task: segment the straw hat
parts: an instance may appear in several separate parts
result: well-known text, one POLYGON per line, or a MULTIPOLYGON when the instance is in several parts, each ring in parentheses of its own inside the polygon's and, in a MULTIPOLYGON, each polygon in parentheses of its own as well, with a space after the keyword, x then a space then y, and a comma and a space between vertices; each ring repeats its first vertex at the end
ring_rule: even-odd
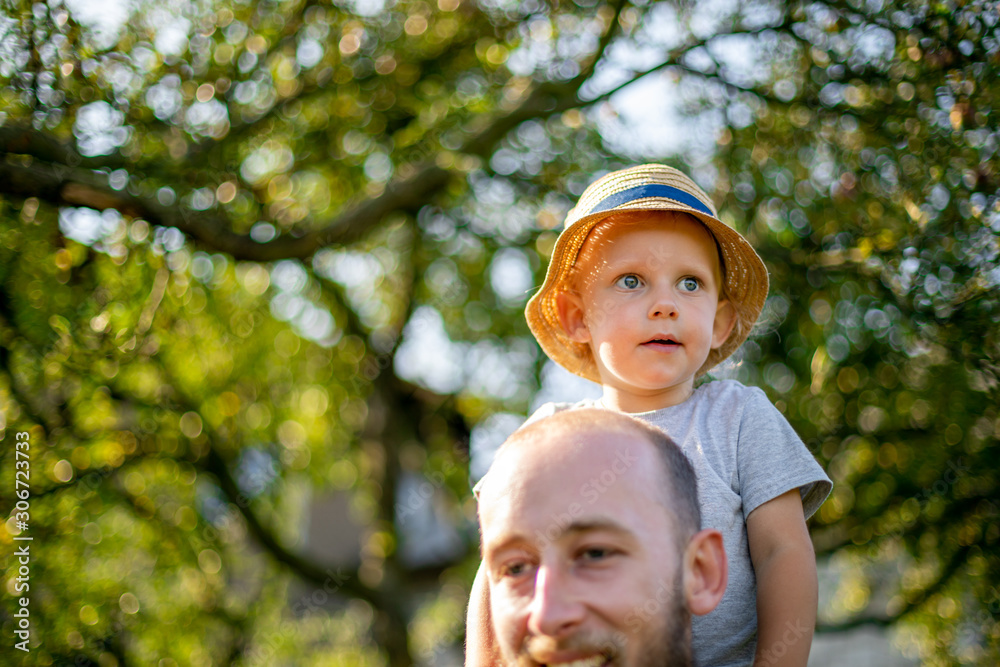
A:
POLYGON ((736 231, 718 219, 715 209, 707 195, 687 176, 674 168, 657 164, 646 164, 610 173, 591 184, 584 192, 576 206, 568 213, 563 231, 555 243, 544 284, 526 305, 526 318, 530 329, 547 355, 569 371, 595 382, 602 382, 588 345, 569 340, 562 327, 556 303, 557 292, 568 290, 567 278, 589 233, 598 222, 622 211, 651 210, 682 212, 693 216, 702 222, 714 237, 721 252, 724 290, 725 295, 735 307, 737 321, 730 336, 720 348, 711 351, 705 363, 697 372, 700 376, 729 356, 744 342, 762 310, 768 291, 768 275, 764 264, 749 243, 736 231))

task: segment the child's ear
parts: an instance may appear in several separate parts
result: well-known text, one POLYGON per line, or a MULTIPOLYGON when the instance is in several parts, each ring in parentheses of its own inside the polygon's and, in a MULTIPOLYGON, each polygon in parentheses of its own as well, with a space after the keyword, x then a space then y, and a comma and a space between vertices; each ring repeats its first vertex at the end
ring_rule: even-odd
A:
POLYGON ((725 592, 728 582, 728 565, 721 533, 714 529, 704 529, 692 537, 684 554, 683 573, 684 593, 690 612, 696 615, 703 615, 712 611, 720 602, 725 592))
POLYGON ((589 343, 591 338, 585 322, 584 311, 582 300, 576 294, 560 291, 555 296, 558 313, 563 330, 571 340, 581 343, 589 343))
POLYGON ((716 349, 722 346, 728 338, 734 328, 736 321, 736 312, 731 302, 727 300, 721 300, 718 305, 716 314, 713 325, 712 340, 711 349, 716 349))

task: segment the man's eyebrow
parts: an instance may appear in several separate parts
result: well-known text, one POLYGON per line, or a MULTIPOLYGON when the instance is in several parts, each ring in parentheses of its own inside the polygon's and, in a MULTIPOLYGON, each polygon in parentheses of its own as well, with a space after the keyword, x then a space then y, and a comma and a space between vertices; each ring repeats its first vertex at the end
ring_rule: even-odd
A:
MULTIPOLYGON (((639 537, 634 531, 610 517, 595 517, 575 520, 564 526, 554 525, 553 528, 558 528, 558 532, 552 531, 546 531, 543 536, 548 540, 554 542, 566 538, 599 531, 609 532, 629 540, 638 541, 639 537)), ((513 532, 504 536, 494 545, 488 545, 483 554, 484 558, 489 554, 494 554, 510 548, 514 548, 529 544, 531 540, 519 532, 513 532)))
POLYGON ((487 561, 492 555, 509 549, 523 547, 528 541, 525 535, 519 532, 509 532, 499 538, 495 544, 485 543, 482 546, 482 560, 487 561))
POLYGON ((572 522, 562 528, 557 538, 585 533, 601 531, 611 532, 627 538, 638 539, 638 536, 631 530, 619 522, 611 518, 602 517, 577 520, 572 522))

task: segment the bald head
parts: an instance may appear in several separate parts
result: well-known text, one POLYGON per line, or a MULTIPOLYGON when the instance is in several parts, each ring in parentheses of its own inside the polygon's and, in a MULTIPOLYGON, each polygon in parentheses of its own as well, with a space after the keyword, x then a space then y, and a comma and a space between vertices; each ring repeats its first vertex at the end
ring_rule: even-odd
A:
POLYGON ((707 613, 721 598, 721 592, 710 594, 710 605, 703 604, 703 582, 721 582, 716 591, 725 591, 725 578, 703 576, 703 563, 714 563, 714 573, 726 571, 719 531, 699 530, 696 484, 692 467, 676 445, 662 432, 621 413, 589 409, 564 411, 521 428, 502 446, 479 492, 479 521, 493 628, 505 665, 555 665, 579 662, 627 667, 690 666, 690 613, 707 613))
POLYGON ((607 410, 589 408, 562 411, 518 429, 501 447, 481 491, 480 504, 488 497, 491 480, 520 486, 530 482, 523 473, 531 469, 542 475, 559 475, 568 457, 585 456, 593 460, 602 459, 601 472, 577 494, 586 502, 600 494, 611 484, 621 481, 637 461, 640 465, 629 482, 633 492, 647 496, 666 510, 681 545, 700 529, 700 522, 696 478, 691 464, 679 448, 662 430, 627 415, 607 410))

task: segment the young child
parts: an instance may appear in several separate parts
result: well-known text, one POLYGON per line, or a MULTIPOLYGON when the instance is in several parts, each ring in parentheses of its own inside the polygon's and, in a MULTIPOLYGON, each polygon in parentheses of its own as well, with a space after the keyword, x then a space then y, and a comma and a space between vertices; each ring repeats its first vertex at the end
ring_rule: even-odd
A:
MULTIPOLYGON (((703 526, 721 530, 729 564, 729 585, 716 611, 693 619, 693 647, 695 663, 709 667, 781 665, 806 667, 818 605, 815 556, 805 521, 829 495, 832 484, 797 435, 761 390, 729 380, 695 384, 695 380, 733 353, 747 337, 765 302, 768 285, 767 270, 747 240, 719 220, 709 199, 688 177, 671 167, 649 164, 610 173, 590 185, 569 215, 553 251, 545 282, 525 309, 529 327, 547 355, 570 371, 603 385, 603 397, 596 402, 542 405, 529 422, 564 409, 593 406, 629 413, 665 430, 683 449, 697 473, 703 526)), ((467 629, 467 665, 497 665, 489 611, 489 581, 481 566, 472 592, 467 629)))

